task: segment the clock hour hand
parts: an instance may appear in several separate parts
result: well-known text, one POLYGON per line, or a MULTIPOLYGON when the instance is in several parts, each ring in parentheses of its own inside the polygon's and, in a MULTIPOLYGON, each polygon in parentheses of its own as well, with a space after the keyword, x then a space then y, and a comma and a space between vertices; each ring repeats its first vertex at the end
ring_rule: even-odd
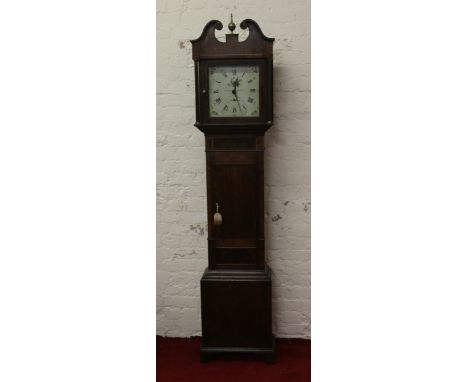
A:
POLYGON ((234 82, 232 78, 231 81, 231 82, 234 88, 232 91, 233 95, 234 95, 239 107, 239 111, 241 111, 241 106, 237 96, 237 86, 239 85, 239 81, 236 77, 236 79, 234 82))

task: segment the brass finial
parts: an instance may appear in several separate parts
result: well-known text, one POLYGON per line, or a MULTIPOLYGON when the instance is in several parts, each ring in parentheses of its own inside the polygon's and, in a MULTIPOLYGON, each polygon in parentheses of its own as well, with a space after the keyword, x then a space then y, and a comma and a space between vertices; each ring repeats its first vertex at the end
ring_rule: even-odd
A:
POLYGON ((231 35, 236 27, 236 24, 233 23, 233 17, 231 12, 231 20, 229 24, 228 23, 228 28, 231 32, 231 35))

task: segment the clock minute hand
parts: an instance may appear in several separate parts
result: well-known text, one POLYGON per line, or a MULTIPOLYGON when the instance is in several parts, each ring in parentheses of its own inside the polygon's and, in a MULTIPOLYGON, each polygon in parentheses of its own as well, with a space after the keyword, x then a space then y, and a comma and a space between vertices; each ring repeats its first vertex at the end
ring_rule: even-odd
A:
POLYGON ((237 96, 236 94, 236 100, 238 104, 239 107, 239 111, 242 112, 241 106, 237 96))
POLYGON ((239 111, 243 111, 241 109, 241 106, 237 96, 237 92, 234 93, 234 94, 239 107, 239 111))

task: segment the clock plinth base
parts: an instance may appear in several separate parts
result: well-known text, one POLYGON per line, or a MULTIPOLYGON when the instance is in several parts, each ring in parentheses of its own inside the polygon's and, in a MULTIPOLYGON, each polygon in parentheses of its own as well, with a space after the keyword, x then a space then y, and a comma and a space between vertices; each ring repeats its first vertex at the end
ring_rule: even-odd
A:
POLYGON ((234 354, 250 354, 261 357, 267 363, 271 364, 275 363, 276 359, 275 344, 275 338, 272 334, 271 342, 271 346, 266 348, 254 348, 232 347, 208 347, 201 345, 200 350, 200 362, 203 363, 207 362, 219 356, 220 357, 227 354, 231 355, 234 354))
POLYGON ((200 351, 200 359, 203 363, 217 354, 236 353, 247 353, 261 355, 268 363, 273 363, 275 358, 275 340, 272 333, 271 292, 271 271, 268 266, 264 269, 254 270, 206 270, 201 280, 202 322, 202 343, 200 351))

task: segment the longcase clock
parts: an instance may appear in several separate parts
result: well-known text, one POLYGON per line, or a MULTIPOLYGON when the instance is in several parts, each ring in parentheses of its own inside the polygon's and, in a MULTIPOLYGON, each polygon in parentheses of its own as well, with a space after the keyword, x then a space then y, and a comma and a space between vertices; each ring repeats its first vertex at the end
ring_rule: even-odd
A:
POLYGON ((240 27, 249 31, 246 41, 239 42, 232 16, 225 42, 218 41, 214 32, 224 27, 217 19, 207 23, 200 37, 191 41, 193 57, 195 64, 196 120, 195 126, 205 134, 207 181, 208 245, 208 266, 201 279, 202 340, 200 360, 205 361, 216 353, 243 352, 260 354, 269 362, 274 362, 275 352, 275 341, 272 331, 271 295, 272 285, 270 268, 265 264, 264 247, 264 135, 273 122, 273 38, 265 37, 257 23, 249 18, 241 22, 240 27))

